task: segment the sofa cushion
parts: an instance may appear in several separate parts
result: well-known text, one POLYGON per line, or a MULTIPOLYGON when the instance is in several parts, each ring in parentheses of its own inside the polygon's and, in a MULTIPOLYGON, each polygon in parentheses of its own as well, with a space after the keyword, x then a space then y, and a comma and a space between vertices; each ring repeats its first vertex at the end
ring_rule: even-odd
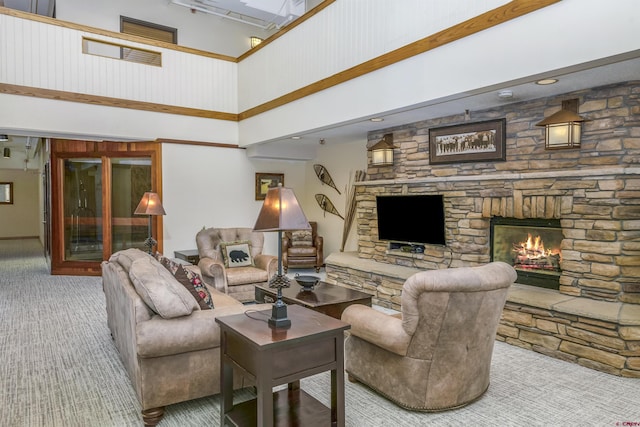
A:
POLYGON ((129 276, 138 294, 149 307, 163 318, 172 318, 189 315, 195 310, 199 308, 197 301, 184 286, 179 283, 167 269, 151 257, 135 259, 131 264, 129 272, 129 276))
POLYGON ((137 259, 144 258, 151 258, 151 255, 136 248, 130 248, 123 250, 119 251, 111 255, 109 259, 110 262, 117 262, 127 273, 130 269, 132 262, 137 259))
POLYGON ((221 242, 220 247, 223 257, 224 266, 228 268, 255 266, 251 255, 251 246, 249 241, 235 241, 233 242, 221 242))
POLYGON ((247 266, 249 267, 240 267, 227 270, 227 282, 229 286, 258 283, 261 282, 265 282, 269 279, 267 271, 254 267, 247 266))
POLYGON ((169 272, 173 274, 174 278, 188 290, 198 303, 200 309, 205 310, 214 308, 210 293, 199 274, 187 268, 180 263, 164 256, 160 253, 156 252, 155 257, 169 272))
MULTIPOLYGON (((292 247, 288 249, 287 253, 291 256, 300 257, 300 256, 315 257, 317 252, 317 251, 316 247, 310 246, 295 246, 297 247, 292 247)), ((289 262, 291 262, 291 259, 289 259, 289 262)))

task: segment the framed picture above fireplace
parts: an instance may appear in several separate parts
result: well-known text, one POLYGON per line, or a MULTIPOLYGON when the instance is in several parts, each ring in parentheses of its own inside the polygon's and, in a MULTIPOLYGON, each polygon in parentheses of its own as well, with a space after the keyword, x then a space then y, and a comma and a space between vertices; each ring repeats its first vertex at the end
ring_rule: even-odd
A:
POLYGON ((429 154, 430 164, 438 164, 489 161, 506 161, 506 119, 501 119, 493 120, 429 129, 429 154))

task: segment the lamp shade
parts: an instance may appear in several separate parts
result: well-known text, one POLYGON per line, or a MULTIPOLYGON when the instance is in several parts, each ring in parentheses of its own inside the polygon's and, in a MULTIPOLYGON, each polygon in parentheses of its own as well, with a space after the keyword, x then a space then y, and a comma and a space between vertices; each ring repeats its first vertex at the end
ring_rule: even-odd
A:
POLYGON ((586 120, 577 114, 577 100, 563 101, 563 108, 559 111, 555 113, 536 124, 536 126, 545 126, 545 149, 551 149, 576 148, 580 147, 581 129, 581 123, 586 120))
POLYGON ((165 215, 166 213, 160 201, 158 194, 154 192, 145 192, 140 201, 134 213, 134 214, 139 215, 165 215))
POLYGON ((262 207, 254 227, 254 231, 278 231, 293 230, 312 229, 298 202, 296 197, 292 189, 279 186, 268 189, 267 193, 262 207))
POLYGON ((377 166, 384 166, 393 164, 393 134, 385 134, 382 140, 381 140, 369 149, 372 153, 372 165, 377 166))

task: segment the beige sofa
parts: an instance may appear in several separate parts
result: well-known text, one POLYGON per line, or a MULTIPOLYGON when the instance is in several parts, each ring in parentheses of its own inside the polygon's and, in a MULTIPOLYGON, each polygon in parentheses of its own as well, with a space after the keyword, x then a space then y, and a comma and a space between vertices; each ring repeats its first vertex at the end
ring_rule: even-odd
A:
POLYGON ((514 268, 504 262, 494 262, 478 267, 454 268, 421 272, 413 275, 404 283, 401 298, 402 318, 391 316, 362 305, 352 305, 343 311, 342 320, 351 324, 350 334, 345 343, 346 370, 350 380, 356 380, 366 384, 400 406, 411 410, 438 411, 461 407, 479 398, 488 389, 492 353, 498 325, 509 287, 517 278, 514 268))
POLYGON ((242 302, 250 302, 255 301, 255 284, 264 284, 277 272, 277 256, 263 254, 264 236, 263 232, 256 232, 249 228, 208 228, 197 232, 196 241, 200 259, 198 266, 206 283, 242 302), (225 261, 224 248, 228 248, 229 243, 248 242, 250 255, 247 259, 243 259, 247 265, 239 266, 230 266, 229 261, 225 261))
MULTIPOLYGON (((220 330, 214 318, 222 316, 241 313, 247 310, 270 310, 269 304, 245 306, 227 295, 209 287, 214 309, 201 310, 194 297, 174 279, 172 274, 153 257, 137 249, 129 249, 115 253, 102 264, 103 289, 105 294, 108 326, 121 359, 141 404, 144 424, 152 427, 161 420, 166 405, 219 393, 220 389, 220 330), (142 295, 140 286, 145 286, 142 295)), ((236 371, 234 387, 239 388, 249 385, 240 373, 236 371)))

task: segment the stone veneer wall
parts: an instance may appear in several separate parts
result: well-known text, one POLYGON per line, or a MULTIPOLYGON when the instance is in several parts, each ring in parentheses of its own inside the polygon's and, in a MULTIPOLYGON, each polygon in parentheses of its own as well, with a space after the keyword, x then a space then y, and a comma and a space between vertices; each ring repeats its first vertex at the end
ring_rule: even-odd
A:
POLYGON ((562 97, 508 105, 501 108, 471 113, 475 122, 506 117, 506 161, 429 165, 429 128, 464 122, 463 117, 456 116, 415 123, 370 134, 370 146, 387 133, 394 133, 394 166, 368 168, 368 180, 357 184, 358 256, 382 262, 426 268, 482 264, 490 260, 490 219, 494 216, 521 218, 560 218, 563 232, 560 293, 606 300, 640 304, 640 81, 570 93, 562 97), (388 250, 387 243, 378 240, 375 197, 380 194, 441 194, 445 195, 446 247, 429 246, 423 256, 408 256, 388 250), (583 125, 582 148, 567 150, 545 150, 543 128, 534 125, 559 109, 562 99, 579 98, 579 113, 589 120, 583 125))
POLYGON ((570 93, 565 96, 507 105, 500 108, 471 113, 472 122, 506 117, 506 161, 429 165, 428 129, 465 122, 462 115, 418 122, 369 134, 369 147, 388 133, 394 134, 394 166, 368 168, 368 180, 356 185, 358 245, 357 257, 364 266, 352 260, 344 262, 348 254, 333 254, 326 259, 328 281, 374 293, 374 302, 384 306, 399 309, 401 289, 405 274, 416 270, 478 265, 490 261, 490 219, 494 216, 522 218, 560 218, 563 232, 560 291, 551 291, 560 301, 549 302, 548 290, 534 290, 525 298, 510 297, 503 314, 497 339, 617 375, 640 377, 640 209, 640 86, 638 81, 570 93), (410 254, 389 250, 386 242, 378 241, 375 197, 379 194, 441 194, 445 195, 446 247, 427 246, 424 254, 410 254), (579 149, 550 151, 544 149, 544 131, 536 123, 559 110, 562 99, 579 98, 579 113, 588 120, 583 127, 582 145, 579 149), (628 313, 621 317, 611 313, 628 313), (399 274, 397 268, 408 269, 399 274))

